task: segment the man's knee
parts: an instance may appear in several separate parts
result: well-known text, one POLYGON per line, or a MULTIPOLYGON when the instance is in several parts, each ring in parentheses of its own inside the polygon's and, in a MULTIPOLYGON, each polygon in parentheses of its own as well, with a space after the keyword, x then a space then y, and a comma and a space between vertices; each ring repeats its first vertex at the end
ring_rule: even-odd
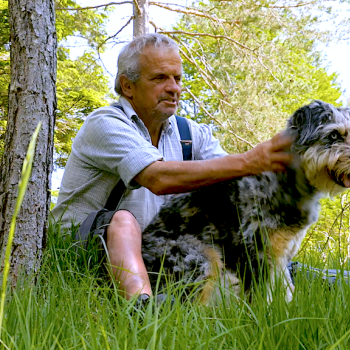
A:
POLYGON ((130 235, 130 234, 141 237, 141 230, 139 225, 136 219, 132 213, 126 210, 119 210, 114 214, 112 218, 109 226, 107 230, 107 235, 112 235, 116 234, 121 235, 130 235))

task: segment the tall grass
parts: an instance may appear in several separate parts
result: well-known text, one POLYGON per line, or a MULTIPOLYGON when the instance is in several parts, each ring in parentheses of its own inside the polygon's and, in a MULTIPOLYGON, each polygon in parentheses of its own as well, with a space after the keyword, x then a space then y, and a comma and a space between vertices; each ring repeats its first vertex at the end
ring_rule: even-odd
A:
MULTIPOLYGON (((251 298, 238 298, 220 285, 222 300, 213 305, 205 306, 198 303, 196 296, 198 289, 184 299, 185 284, 181 283, 169 285, 167 292, 175 296, 175 302, 172 306, 169 300, 159 307, 152 301, 142 310, 135 308, 135 300, 127 301, 119 295, 117 287, 101 274, 98 256, 88 255, 76 246, 71 237, 75 234, 62 234, 58 225, 49 228, 48 246, 44 254, 42 267, 36 276, 36 285, 25 279, 19 279, 17 286, 8 297, 3 292, 3 324, 0 342, 0 349, 36 349, 97 349, 232 349, 350 349, 350 287, 342 277, 331 287, 320 278, 306 279, 306 271, 300 273, 296 280, 296 289, 292 303, 286 303, 281 285, 276 285, 271 304, 267 303, 267 291, 264 285, 258 286, 251 298)), ((342 266, 339 262, 343 261, 339 250, 330 251, 325 261, 305 250, 297 257, 305 264, 320 267, 324 264, 335 267, 342 266)))
POLYGON ((32 165, 34 157, 36 141, 39 131, 41 127, 41 121, 36 128, 29 144, 27 153, 23 164, 21 177, 18 188, 18 193, 14 211, 11 222, 10 227, 6 248, 5 255, 3 272, 2 289, 0 307, 0 337, 1 335, 3 318, 4 316, 4 310, 6 295, 7 283, 9 271, 10 263, 10 257, 12 248, 12 244, 15 232, 17 216, 21 206, 27 187, 28 182, 31 174, 32 165))
MULTIPOLYGON (((170 291, 175 297, 175 303, 172 307, 169 302, 159 307, 151 303, 143 310, 135 310, 135 300, 127 301, 119 295, 114 285, 97 274, 98 264, 97 257, 84 257, 84 252, 78 251, 69 236, 63 239, 61 234, 51 227, 48 245, 41 270, 38 275, 36 284, 32 285, 23 280, 7 300, 0 349, 174 349, 349 349, 350 311, 349 313, 350 287, 340 278, 335 286, 330 288, 319 279, 310 282, 301 275, 297 280, 294 300, 289 304, 285 302, 283 294, 279 288, 274 292, 272 304, 266 303, 266 292, 263 287, 259 287, 251 300, 239 299, 229 293, 218 304, 211 306, 200 305, 194 297, 180 300, 184 285, 170 285, 170 291)), ((314 264, 315 261, 310 260, 303 263, 314 264)), ((336 261, 338 256, 330 257, 336 261)))

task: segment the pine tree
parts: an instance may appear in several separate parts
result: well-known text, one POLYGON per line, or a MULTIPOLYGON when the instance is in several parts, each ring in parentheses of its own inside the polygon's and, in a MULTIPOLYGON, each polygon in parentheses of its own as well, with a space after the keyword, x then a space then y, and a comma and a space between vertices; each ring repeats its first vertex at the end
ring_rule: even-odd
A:
POLYGON ((53 155, 53 139, 56 105, 56 50, 57 42, 56 38, 54 4, 53 0, 42 0, 33 2, 29 0, 9 0, 9 7, 11 70, 11 81, 9 91, 9 105, 7 129, 5 139, 5 150, 1 168, 0 197, 1 201, 0 230, 0 243, 4 252, 6 244, 17 195, 22 166, 31 137, 39 122, 43 123, 38 137, 32 173, 30 181, 17 222, 17 227, 13 247, 10 274, 14 285, 22 268, 28 274, 36 271, 40 265, 42 250, 45 244, 50 198, 50 183, 53 155))

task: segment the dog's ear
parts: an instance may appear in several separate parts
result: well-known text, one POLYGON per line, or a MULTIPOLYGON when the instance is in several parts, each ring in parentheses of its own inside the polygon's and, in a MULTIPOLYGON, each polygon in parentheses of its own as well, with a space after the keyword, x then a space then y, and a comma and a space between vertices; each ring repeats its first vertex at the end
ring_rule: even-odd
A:
POLYGON ((324 125, 329 122, 331 122, 334 117, 333 115, 333 111, 329 104, 322 101, 317 100, 310 104, 300 108, 292 115, 288 121, 287 125, 287 129, 295 131, 298 136, 297 138, 299 143, 312 142, 318 137, 315 132, 319 126, 324 125))
POLYGON ((310 105, 306 105, 298 109, 290 118, 287 123, 287 129, 293 132, 296 136, 296 141, 301 141, 301 138, 305 140, 312 131, 310 127, 311 115, 310 105))
POLYGON ((299 130, 307 123, 309 111, 308 110, 308 106, 306 106, 299 108, 289 119, 287 125, 287 129, 295 130, 297 131, 299 130))

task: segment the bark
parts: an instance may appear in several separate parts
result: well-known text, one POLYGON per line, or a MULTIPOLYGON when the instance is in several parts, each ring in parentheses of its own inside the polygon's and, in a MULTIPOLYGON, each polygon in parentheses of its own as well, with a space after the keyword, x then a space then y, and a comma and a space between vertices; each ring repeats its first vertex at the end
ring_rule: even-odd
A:
POLYGON ((38 137, 32 173, 18 218, 11 259, 10 273, 12 284, 16 284, 17 279, 21 266, 26 275, 37 271, 40 266, 42 250, 45 246, 50 199, 50 182, 53 160, 53 138, 56 104, 56 51, 57 43, 55 27, 54 0, 9 0, 11 43, 10 51, 11 57, 11 81, 9 89, 9 105, 8 122, 5 140, 5 149, 0 172, 0 240, 3 258, 7 242, 10 224, 16 201, 23 163, 31 137, 38 123, 42 120, 42 127, 38 137))
POLYGON ((133 11, 134 16, 133 25, 133 36, 136 37, 146 34, 149 32, 149 0, 134 0, 133 11))

